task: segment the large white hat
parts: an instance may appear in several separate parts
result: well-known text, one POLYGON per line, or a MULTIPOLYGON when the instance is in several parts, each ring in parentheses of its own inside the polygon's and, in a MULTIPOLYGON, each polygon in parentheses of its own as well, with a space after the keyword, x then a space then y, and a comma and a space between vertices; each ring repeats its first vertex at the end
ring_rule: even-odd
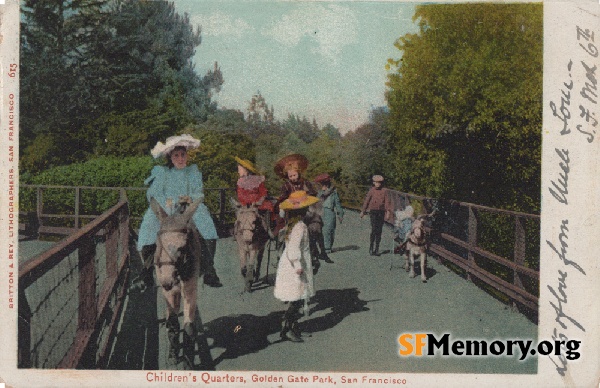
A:
POLYGON ((181 146, 186 148, 186 150, 197 148, 200 146, 200 140, 196 139, 188 134, 185 134, 177 136, 172 136, 167 138, 164 144, 159 141, 151 151, 152 157, 157 158, 167 155, 177 147, 181 146))

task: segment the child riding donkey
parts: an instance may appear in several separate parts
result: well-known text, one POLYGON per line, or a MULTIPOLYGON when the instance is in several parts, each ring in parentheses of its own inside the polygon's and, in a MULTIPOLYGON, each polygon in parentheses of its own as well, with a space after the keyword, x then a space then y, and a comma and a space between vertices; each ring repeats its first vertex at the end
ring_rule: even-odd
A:
POLYGON ((270 224, 270 217, 274 211, 274 207, 271 201, 267 200, 268 193, 264 183, 265 177, 259 174, 258 169, 248 160, 235 157, 238 167, 239 178, 236 185, 237 197, 236 210, 237 216, 234 232, 240 253, 241 267, 241 273, 245 283, 245 291, 251 292, 252 283, 260 281, 260 270, 266 242, 271 237, 270 224))

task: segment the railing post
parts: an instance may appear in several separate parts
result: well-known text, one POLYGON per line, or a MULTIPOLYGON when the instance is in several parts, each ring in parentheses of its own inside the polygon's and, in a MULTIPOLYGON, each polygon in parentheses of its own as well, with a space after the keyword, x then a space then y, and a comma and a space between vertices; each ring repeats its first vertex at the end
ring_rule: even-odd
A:
POLYGON ((42 195, 42 189, 41 187, 37 187, 36 192, 36 212, 38 220, 38 225, 41 226, 43 225, 42 218, 43 208, 42 195))
MULTIPOLYGON (((473 206, 468 206, 468 233, 467 240, 469 247, 468 254, 468 258, 469 266, 472 267, 476 266, 474 254, 472 249, 477 247, 477 210, 472 207, 473 206)), ((467 279, 471 282, 471 275, 470 270, 467 273, 467 279)))
MULTIPOLYGON (((524 266, 525 262, 526 251, 525 232, 524 222, 523 217, 515 216, 515 232, 514 255, 514 261, 516 265, 524 266)), ((525 288, 524 287, 519 273, 515 268, 514 273, 513 284, 521 289, 525 288)), ((514 310, 518 307, 514 299, 512 303, 514 310)))
POLYGON ((219 221, 221 225, 223 225, 225 221, 225 209, 226 193, 226 189, 220 188, 222 189, 219 189, 220 194, 219 213, 219 221))
POLYGON ((90 330, 94 328, 97 316, 97 311, 95 267, 96 248, 93 237, 87 237, 83 239, 79 249, 78 257, 79 271, 79 281, 78 290, 79 294, 78 323, 78 330, 90 330))
POLYGON ((120 240, 121 250, 121 257, 128 257, 129 247, 129 223, 130 219, 129 214, 128 203, 127 207, 123 209, 119 217, 120 240))
POLYGON ((119 214, 117 213, 108 223, 107 221, 106 230, 107 235, 106 240, 106 270, 107 278, 113 278, 117 276, 118 270, 118 258, 119 254, 118 250, 119 236, 120 224, 119 226, 118 220, 119 214))
POLYGON ((75 190, 75 209, 74 207, 75 215, 75 226, 74 224, 75 229, 79 229, 80 225, 80 187, 76 187, 75 190))

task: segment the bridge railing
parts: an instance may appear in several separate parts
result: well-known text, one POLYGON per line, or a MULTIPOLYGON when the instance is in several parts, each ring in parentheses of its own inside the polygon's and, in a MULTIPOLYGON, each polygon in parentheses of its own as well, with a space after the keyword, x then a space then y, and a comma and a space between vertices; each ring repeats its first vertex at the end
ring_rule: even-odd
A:
POLYGON ((129 213, 128 202, 124 198, 110 209, 43 253, 23 263, 19 271, 18 364, 19 368, 94 368, 106 365, 124 301, 129 274, 129 213))
MULTIPOLYGON (((125 193, 129 201, 132 226, 136 229, 149 205, 145 194, 147 187, 109 187, 21 184, 20 189, 20 215, 19 228, 22 234, 33 236, 40 234, 48 234, 67 235, 74 232, 106 210, 117 202, 121 193, 125 193)), ((204 188, 205 202, 214 217, 218 227, 225 228, 231 223, 234 212, 229 203, 228 196, 234 193, 236 189, 228 188, 204 188)))
MULTIPOLYGON (((389 189, 389 194, 395 210, 402 209, 410 203, 420 214, 430 213, 436 208, 432 224, 432 243, 429 250, 450 267, 503 301, 511 303, 516 308, 524 306, 537 317, 539 291, 539 254, 540 216, 518 212, 499 209, 463 202, 425 197, 389 189)), ((351 208, 360 208, 369 186, 354 186, 340 189, 343 204, 351 208)), ((385 219, 388 223, 393 224, 394 219, 385 219)))

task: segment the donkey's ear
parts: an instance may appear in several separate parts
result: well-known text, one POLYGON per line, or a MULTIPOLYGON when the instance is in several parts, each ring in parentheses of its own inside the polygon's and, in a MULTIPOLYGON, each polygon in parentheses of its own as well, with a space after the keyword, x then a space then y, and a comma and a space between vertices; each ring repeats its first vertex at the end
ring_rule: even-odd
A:
POLYGON ((191 218, 193 214, 194 214, 198 207, 202 202, 202 198, 198 198, 188 206, 187 207, 183 214, 184 217, 188 217, 191 218))
POLYGON ((241 207, 241 204, 236 200, 232 197, 230 197, 230 202, 233 207, 237 208, 241 207))
POLYGON ((150 200, 150 206, 153 211, 156 215, 160 222, 161 221, 168 216, 167 215, 167 214, 157 201, 152 197, 150 200))

